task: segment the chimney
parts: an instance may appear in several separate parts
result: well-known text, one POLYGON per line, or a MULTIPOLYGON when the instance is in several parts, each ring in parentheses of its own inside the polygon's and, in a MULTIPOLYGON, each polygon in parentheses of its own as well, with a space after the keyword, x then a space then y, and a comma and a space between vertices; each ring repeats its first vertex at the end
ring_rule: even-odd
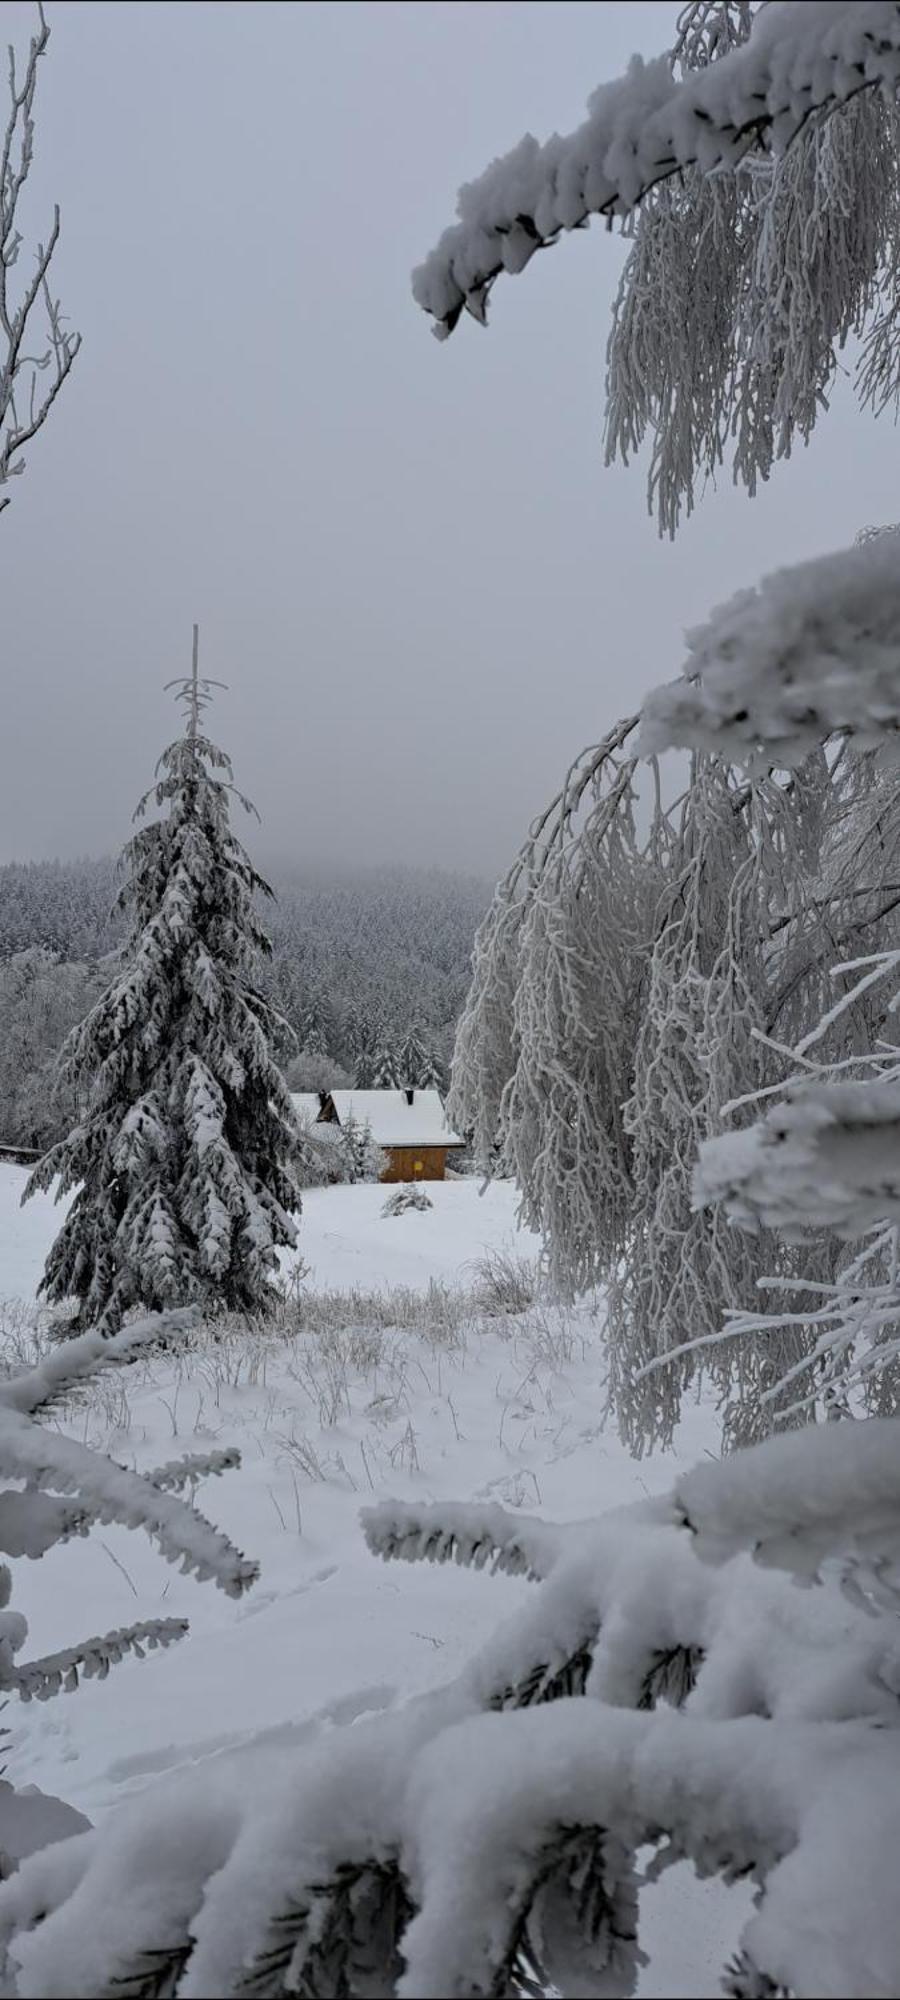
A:
POLYGON ((407 1087, 405 1093, 407 1104, 410 1108, 413 1104, 414 1098, 414 1089, 411 1087, 407 1087))

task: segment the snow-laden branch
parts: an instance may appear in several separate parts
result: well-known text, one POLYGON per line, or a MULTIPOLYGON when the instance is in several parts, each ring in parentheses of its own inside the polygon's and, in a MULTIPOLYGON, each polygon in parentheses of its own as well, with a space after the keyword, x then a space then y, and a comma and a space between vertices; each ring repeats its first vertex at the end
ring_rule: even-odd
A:
POLYGON ((885 1220, 900 1221, 900 1082, 836 1082, 798 1084, 787 1090, 780 1102, 751 1127, 711 1138, 702 1145, 694 1183, 698 1205, 723 1201, 732 1220, 746 1229, 776 1228, 786 1241, 796 1240, 825 1228, 847 1239, 857 1238, 885 1220))
POLYGON ((132 1362, 141 1350, 168 1333, 183 1333, 197 1322, 197 1310, 190 1307, 148 1316, 132 1322, 113 1336, 104 1336, 94 1330, 62 1342, 43 1357, 36 1366, 0 1380, 0 1406, 30 1416, 46 1410, 92 1376, 112 1366, 132 1362))
POLYGON ((369 1549, 386 1560, 448 1562, 536 1579, 548 1575, 558 1552, 558 1535, 552 1525, 530 1517, 510 1513, 497 1503, 440 1503, 420 1505, 413 1503, 387 1502, 362 1510, 361 1521, 369 1549))
POLYGON ((24 1702, 49 1699, 61 1692, 73 1692, 79 1685, 80 1679, 105 1679, 111 1667, 120 1663, 128 1654, 143 1660, 146 1651, 166 1647, 184 1637, 188 1630, 188 1621, 181 1619, 163 1619, 139 1622, 90 1639, 73 1648, 65 1648, 43 1658, 28 1661, 20 1666, 9 1664, 0 1654, 0 1691, 17 1693, 24 1702))
POLYGON ((6 1474, 58 1492, 75 1494, 94 1519, 142 1529, 152 1537, 166 1561, 180 1563, 183 1574, 193 1573, 199 1581, 213 1580, 228 1596, 238 1597, 258 1578, 258 1565, 244 1557, 224 1534, 213 1528, 195 1509, 171 1494, 95 1453, 73 1439, 45 1431, 18 1412, 0 1406, 0 1464, 6 1474))
POLYGON ((701 1464, 677 1481, 674 1499, 694 1534, 698 1553, 716 1562, 726 1561, 739 1550, 752 1550, 758 1561, 807 1579, 819 1576, 825 1563, 837 1557, 882 1566, 884 1580, 900 1591, 900 1462, 897 1420, 884 1419, 809 1426, 802 1431, 771 1439, 720 1464, 701 1464))
POLYGON ((490 290, 500 272, 520 273, 538 249, 554 241, 562 231, 585 226, 591 215, 628 215, 654 187, 680 169, 697 165, 705 174, 735 165, 761 142, 780 152, 791 143, 814 111, 845 103, 863 88, 879 86, 893 93, 900 78, 900 7, 892 0, 807 0, 803 6, 776 0, 758 12, 748 43, 678 81, 666 56, 647 64, 635 57, 626 76, 594 92, 587 121, 567 138, 555 136, 542 145, 530 136, 459 192, 459 222, 449 228, 413 278, 414 298, 434 319, 441 339, 451 333, 464 309, 483 324, 490 290))
POLYGON ((743 1551, 799 1529, 818 1544, 792 1565, 807 1575, 831 1552, 868 1563, 900 1523, 895 1424, 831 1426, 687 1475, 673 1496, 573 1527, 555 1527, 553 1568, 459 1679, 397 1711, 333 1732, 290 1757, 261 1745, 145 1793, 65 1857, 48 1849, 0 1887, 0 1936, 13 1992, 168 1991, 181 2000, 301 1990, 434 1995, 517 1991, 530 1963, 543 1990, 626 1993, 640 1959, 635 1850, 648 1841, 728 1880, 752 1870, 760 1893, 742 1940, 749 1994, 772 1989, 886 1997, 896 1992, 900 1950, 896 1898, 887 1884, 897 1842, 900 1765, 894 1625, 847 1607, 832 1585, 800 1594, 788 1577, 749 1562, 743 1551), (593 1634, 589 1671, 572 1684, 548 1674, 531 1694, 540 1663, 565 1662, 593 1634), (856 1527, 851 1546, 837 1517, 843 1508, 856 1527), (503 1688, 522 1691, 510 1712, 503 1688))
POLYGON ((687 636, 689 650, 682 679, 652 691, 645 704, 639 735, 640 753, 650 756, 670 747, 699 745, 739 763, 794 767, 831 734, 843 731, 864 748, 895 735, 900 727, 900 541, 887 533, 846 550, 770 574, 754 589, 742 591, 687 636))

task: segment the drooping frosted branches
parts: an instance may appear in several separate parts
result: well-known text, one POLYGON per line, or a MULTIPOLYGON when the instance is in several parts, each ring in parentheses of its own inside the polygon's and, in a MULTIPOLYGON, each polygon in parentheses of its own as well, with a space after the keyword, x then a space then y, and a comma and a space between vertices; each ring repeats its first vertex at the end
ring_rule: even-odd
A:
MULTIPOLYGON (((702 1136, 694 1185, 694 1210, 722 1218, 759 1241, 763 1229, 798 1247, 762 1270, 763 1307, 734 1297, 721 1303, 729 1346, 748 1342, 771 1355, 773 1379, 762 1395, 763 1413, 771 1417, 776 1393, 783 1412, 805 1416, 817 1401, 832 1415, 857 1405, 889 1411, 897 1405, 900 1305, 897 1277, 900 906, 900 821, 893 750, 899 719, 896 684, 900 667, 900 606, 897 534, 866 532, 853 550, 778 573, 724 608, 692 639, 686 677, 650 696, 641 735, 650 750, 693 736, 757 768, 764 757, 794 765, 817 741, 830 771, 829 802, 811 896, 774 930, 766 1018, 754 1031, 775 1058, 771 1079, 735 1097, 736 1124, 702 1136), (800 1327, 804 1344, 792 1362, 785 1348, 800 1327)), ((695 1352, 715 1349, 716 1329, 693 1324, 684 1344, 695 1352)))
MULTIPOLYGON (((864 899, 852 852, 880 821, 868 765, 851 785, 824 759, 813 758, 786 784, 761 775, 749 783, 709 756, 697 759, 683 797, 666 800, 655 767, 643 782, 629 748, 636 723, 629 717, 574 766, 564 789, 535 826, 478 933, 472 990, 458 1031, 450 1106, 456 1125, 473 1132, 481 1168, 511 1172, 519 1182, 525 1216, 544 1236, 551 1277, 566 1291, 604 1286, 611 1394, 619 1421, 634 1448, 669 1439, 696 1362, 681 1355, 687 1336, 712 1334, 736 1302, 752 1310, 759 1279, 772 1269, 794 1270, 796 1259, 771 1237, 751 1242, 714 1211, 693 1209, 692 1174, 700 1143, 722 1127, 724 1106, 775 1081, 782 1059, 760 1038, 811 1026, 829 983, 822 926, 864 925, 878 915, 882 870, 873 869, 872 896, 864 899), (681 1354, 663 1380, 641 1381, 640 1370, 675 1349, 681 1354)), ((742 1418, 735 1435, 758 1434, 761 1395, 804 1351, 805 1334, 795 1326, 775 1351, 732 1342, 703 1362, 742 1418)), ((830 1280, 834 1260, 827 1250, 815 1274, 830 1280)))
POLYGON ((649 501, 663 532, 673 534, 701 483, 732 453, 734 476, 752 492, 797 440, 806 441, 831 392, 841 351, 852 336, 864 339, 857 386, 863 399, 879 408, 896 399, 900 382, 900 326, 894 278, 900 241, 900 154, 895 94, 900 62, 900 11, 891 4, 785 5, 772 0, 759 9, 721 4, 685 8, 672 54, 646 66, 636 58, 627 76, 595 92, 588 121, 568 138, 524 142, 459 194, 460 219, 414 275, 413 291, 444 337, 465 310, 484 323, 489 292, 501 271, 522 271, 535 251, 596 214, 623 217, 635 240, 619 289, 608 350, 606 457, 628 459, 650 435, 649 501))
POLYGON ((627 215, 660 180, 696 164, 705 172, 735 167, 763 139, 779 150, 789 147, 813 111, 847 103, 858 91, 879 86, 892 91, 900 71, 900 10, 888 0, 853 0, 853 4, 771 5, 759 10, 748 42, 678 81, 666 56, 648 65, 635 58, 627 75, 595 92, 588 121, 566 140, 555 136, 542 147, 531 137, 460 191, 460 218, 414 275, 414 294, 444 336, 454 328, 463 309, 483 321, 488 292, 500 271, 520 272, 537 249, 564 230, 582 226, 592 214, 627 215))
POLYGON ((900 232, 900 134, 895 104, 867 91, 824 118, 817 114, 783 155, 750 153, 733 174, 706 179, 696 168, 653 191, 634 223, 634 245, 620 283, 607 354, 606 458, 629 460, 647 435, 652 440, 647 497, 663 533, 675 534, 681 514, 692 511, 696 484, 713 475, 730 452, 735 477, 752 495, 797 441, 806 442, 828 401, 846 343, 870 328, 858 382, 864 401, 873 399, 869 376, 879 374, 882 400, 887 401, 886 375, 898 362, 887 350, 900 232))

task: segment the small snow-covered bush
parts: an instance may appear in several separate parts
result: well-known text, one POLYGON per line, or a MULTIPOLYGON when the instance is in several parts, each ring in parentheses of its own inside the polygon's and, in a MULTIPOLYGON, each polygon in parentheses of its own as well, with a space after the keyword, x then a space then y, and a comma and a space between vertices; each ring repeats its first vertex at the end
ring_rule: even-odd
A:
POLYGON ((528 1260, 495 1249, 485 1253, 476 1263, 473 1270, 475 1297, 481 1311, 488 1317, 524 1314, 534 1302, 537 1293, 538 1277, 536 1266, 528 1260))
POLYGON ((335 1123, 321 1123, 302 1114, 298 1119, 301 1142, 296 1173, 298 1185, 301 1189, 344 1183, 350 1178, 345 1150, 341 1142, 342 1137, 340 1129, 335 1123))
POLYGON ((384 1217, 395 1217, 411 1210, 427 1210, 432 1208, 433 1204, 424 1187, 415 1183, 401 1184, 395 1189, 383 1204, 381 1212, 384 1217))

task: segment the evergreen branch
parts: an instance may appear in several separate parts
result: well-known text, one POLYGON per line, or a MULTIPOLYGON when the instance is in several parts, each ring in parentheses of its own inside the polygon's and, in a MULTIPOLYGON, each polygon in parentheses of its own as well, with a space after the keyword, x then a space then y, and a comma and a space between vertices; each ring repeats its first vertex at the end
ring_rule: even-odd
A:
POLYGON ((175 1492, 187 1485, 193 1485, 205 1478, 220 1476, 227 1471, 241 1468, 241 1453, 237 1448, 232 1447, 207 1453, 188 1454, 182 1458, 170 1461, 141 1475, 150 1484, 158 1489, 175 1492))
POLYGON ((397 1860, 343 1864, 326 1883, 311 1883, 302 1898, 288 1905, 271 1920, 269 1939, 236 1986, 240 2000, 265 2000, 292 1991, 307 2000, 340 2000, 340 1996, 394 1993, 402 1969, 401 1940, 413 1913, 409 1892, 397 1860))
POLYGON ((129 1528, 142 1528, 153 1538, 167 1562, 180 1562, 182 1574, 194 1573, 199 1581, 213 1580, 229 1596, 239 1597, 258 1578, 258 1565, 248 1560, 194 1508, 108 1460, 104 1460, 75 1441, 57 1434, 51 1437, 16 1412, 0 1407, 0 1448, 7 1473, 58 1492, 75 1492, 82 1507, 103 1523, 116 1521, 129 1528))
POLYGON ((73 1691, 79 1686, 79 1677, 105 1679, 111 1666, 118 1664, 130 1653, 142 1660, 146 1649, 165 1648, 186 1635, 188 1628, 187 1620, 179 1619, 139 1621, 130 1627, 118 1629, 22 1665, 7 1665, 0 1660, 0 1689, 17 1693, 23 1701, 48 1699, 62 1691, 73 1691))
POLYGON ((63 1399, 84 1382, 108 1367, 130 1363, 140 1351, 168 1331, 182 1332, 196 1323, 197 1314, 194 1308, 181 1308, 153 1315, 132 1323, 110 1337, 91 1331, 62 1343, 44 1356, 34 1368, 21 1371, 0 1381, 0 1410, 9 1409, 24 1415, 45 1411, 63 1399))
POLYGON ((655 1650, 646 1669, 642 1675, 636 1706, 639 1711, 653 1710, 661 1703, 680 1709, 694 1689, 706 1656, 704 1650, 695 1646, 675 1646, 670 1648, 655 1650))
POLYGON ((486 1707, 496 1710, 526 1708, 542 1703, 584 1695, 587 1681, 593 1662, 599 1624, 595 1624, 592 1634, 573 1650, 564 1652, 561 1657, 538 1662, 530 1670, 489 1697, 486 1707))
POLYGON ((115 1976, 99 2000, 175 2000, 179 1990, 182 1975, 186 1969, 193 1952, 193 1941, 189 1939, 183 1943, 147 1950, 137 1955, 128 1972, 115 1976))
POLYGON ((550 1574, 560 1546, 560 1531, 535 1517, 513 1515, 497 1504, 438 1503, 432 1506, 413 1503, 387 1502, 362 1510, 360 1519, 369 1550, 386 1560, 447 1562, 538 1579, 550 1574))
POLYGON ((5 1556, 38 1558, 51 1547, 76 1535, 85 1535, 91 1524, 91 1511, 79 1502, 69 1503, 35 1490, 19 1493, 11 1490, 0 1492, 0 1550, 5 1556))
MULTIPOLYGON (((615 1977, 617 1990, 630 1990, 633 1971, 645 1958, 637 1949, 638 1902, 633 1870, 624 1870, 621 1844, 603 1828, 561 1825, 549 1831, 525 1889, 521 1894, 503 1947, 497 1958, 488 1991, 497 2000, 516 1995, 538 2000, 554 1988, 553 1929, 547 1906, 558 1900, 567 1910, 567 1929, 577 1934, 581 1954, 589 1954, 590 1967, 599 1982, 615 1977), (611 1878, 607 1868, 607 1849, 612 1847, 617 1857, 611 1878), (550 1954, 547 1960, 546 1935, 549 1931, 550 1954)), ((568 1938, 568 1956, 573 1948, 568 1938)))

